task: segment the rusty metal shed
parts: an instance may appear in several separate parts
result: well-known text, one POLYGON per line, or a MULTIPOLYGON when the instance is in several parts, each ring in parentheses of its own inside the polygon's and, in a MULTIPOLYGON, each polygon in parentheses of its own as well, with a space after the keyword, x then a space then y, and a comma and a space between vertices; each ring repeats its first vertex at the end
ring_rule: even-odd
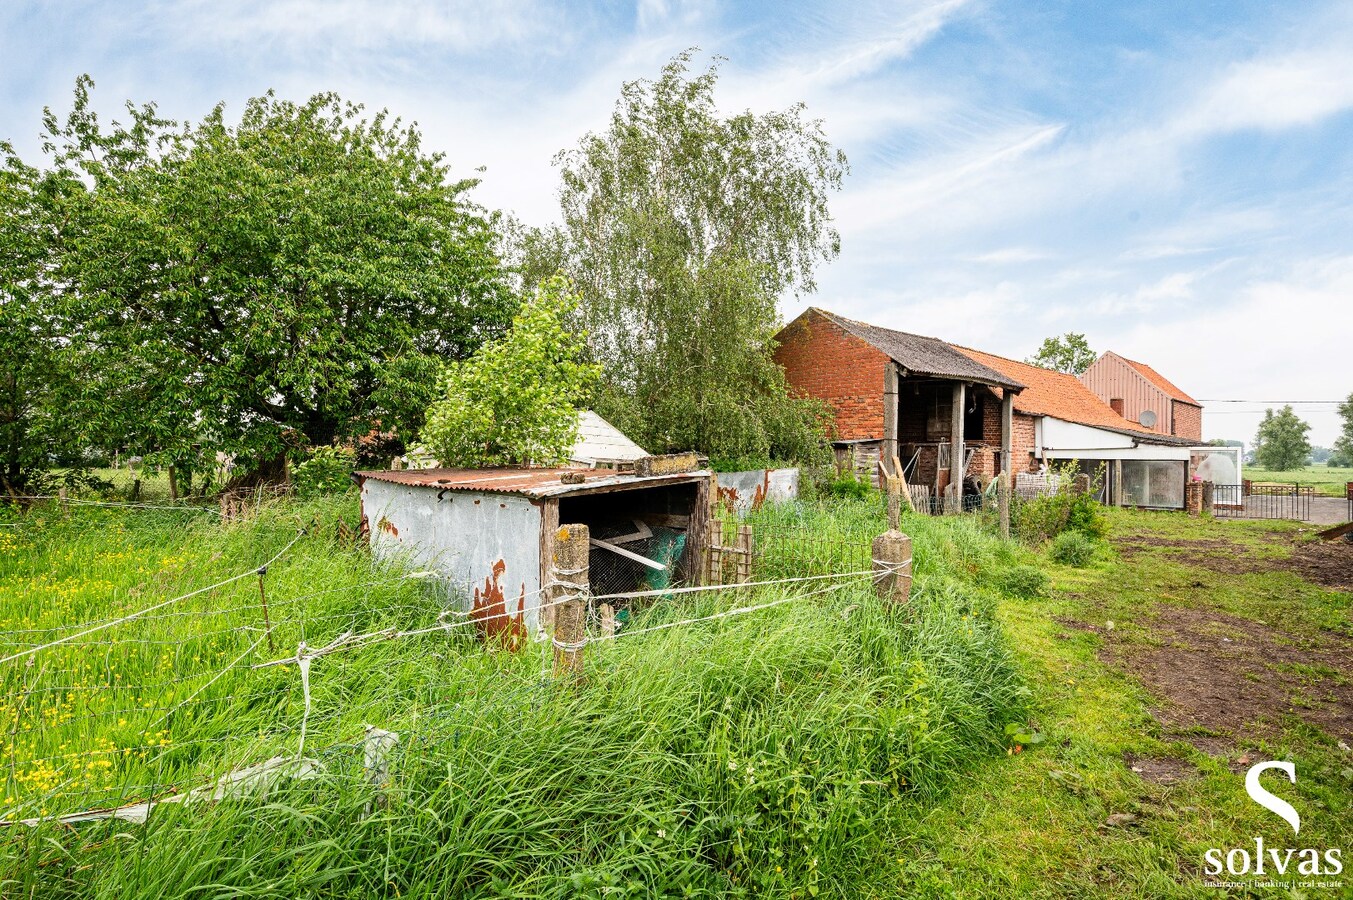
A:
POLYGON ((591 556, 593 591, 632 590, 661 562, 667 579, 693 579, 707 543, 713 475, 706 470, 647 476, 578 468, 437 469, 357 472, 354 477, 360 487, 362 515, 369 528, 372 551, 382 558, 399 558, 443 574, 454 597, 463 597, 463 610, 481 621, 481 633, 513 643, 539 635, 552 620, 540 590, 550 581, 556 531, 561 524, 587 524, 595 541, 591 556), (649 559, 648 563, 635 562, 635 555, 649 559))

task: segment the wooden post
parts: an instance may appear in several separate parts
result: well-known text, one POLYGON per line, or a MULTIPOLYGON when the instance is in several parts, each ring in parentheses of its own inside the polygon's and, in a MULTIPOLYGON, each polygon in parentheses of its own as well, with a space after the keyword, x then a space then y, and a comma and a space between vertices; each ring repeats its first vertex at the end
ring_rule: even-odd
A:
POLYGON ((998 475, 997 484, 997 491, 998 513, 1001 538, 1008 541, 1010 534, 1010 475, 1003 471, 998 475))
POLYGON ((946 504, 949 512, 959 511, 963 487, 964 459, 963 425, 966 400, 966 384, 960 381, 954 383, 952 397, 950 450, 950 486, 955 492, 956 501, 946 504))
POLYGON ((275 649, 266 594, 265 591, 264 581, 267 570, 266 566, 258 569, 258 583, 263 615, 265 623, 265 632, 268 642, 270 652, 275 653, 275 649))
POLYGON ((1114 506, 1123 507, 1122 484, 1122 459, 1113 460, 1113 496, 1112 501, 1114 506))
POLYGON ((63 486, 58 489, 59 506, 62 517, 66 517, 69 515, 68 492, 66 487, 63 486))
POLYGON ((583 649, 587 642, 585 632, 585 596, 589 583, 589 529, 587 525, 571 524, 561 526, 555 533, 552 600, 555 604, 555 628, 553 637, 554 657, 553 675, 580 682, 583 672, 583 649))
POLYGON ((897 531, 900 527, 900 514, 902 502, 902 495, 904 488, 904 481, 900 475, 893 474, 888 476, 886 480, 887 502, 887 516, 890 531, 897 531))
POLYGON ((617 622, 614 607, 610 604, 604 603, 599 606, 601 625, 601 634, 603 638, 612 638, 616 634, 617 626, 617 622))
POLYGON ((872 550, 875 588, 878 596, 893 605, 906 605, 909 600, 912 577, 911 571, 912 543, 908 536, 893 528, 873 539, 872 550))
POLYGON ((742 584, 752 581, 752 563, 754 544, 753 530, 751 525, 741 525, 738 529, 738 548, 739 552, 738 565, 738 574, 737 583, 742 584))
POLYGON ((910 511, 915 512, 916 508, 911 496, 910 489, 906 479, 903 467, 898 457, 894 456, 892 459, 893 476, 898 480, 898 490, 901 496, 903 502, 910 511))
MULTIPOLYGON (((897 364, 889 361, 885 367, 885 374, 883 404, 883 438, 880 457, 881 461, 892 460, 898 456, 899 425, 898 421, 899 403, 899 376, 897 364)), ((889 474, 899 474, 895 471, 889 474)))
POLYGON ((1001 471, 1006 474, 1008 478, 1013 477, 1012 442, 1013 416, 1013 394, 1009 388, 1003 390, 1001 408, 1001 471))

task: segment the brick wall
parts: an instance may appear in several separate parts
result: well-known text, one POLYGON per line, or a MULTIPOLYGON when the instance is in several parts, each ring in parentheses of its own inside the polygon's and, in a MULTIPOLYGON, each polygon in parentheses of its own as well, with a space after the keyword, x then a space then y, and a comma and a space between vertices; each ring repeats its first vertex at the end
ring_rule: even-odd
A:
POLYGON ((1202 439, 1202 411, 1200 407, 1178 401, 1172 401, 1173 425, 1173 434, 1191 440, 1201 443, 1202 439))
POLYGON ((813 397, 827 402, 834 412, 836 436, 840 441, 883 438, 883 408, 884 376, 889 359, 886 355, 813 311, 809 312, 789 325, 780 335, 780 343, 774 354, 776 361, 784 368, 789 386, 796 395, 813 397))
POLYGON ((1037 472, 1040 464, 1032 455, 1035 448, 1035 417, 1015 412, 1012 418, 1012 473, 1017 474, 1023 472, 1037 472))

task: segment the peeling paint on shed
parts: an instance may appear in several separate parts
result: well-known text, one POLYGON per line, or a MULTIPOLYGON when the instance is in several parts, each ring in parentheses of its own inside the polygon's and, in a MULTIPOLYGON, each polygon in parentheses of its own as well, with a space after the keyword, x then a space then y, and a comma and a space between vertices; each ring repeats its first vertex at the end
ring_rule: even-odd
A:
MULTIPOLYGON (((451 596, 463 599, 462 611, 480 610, 481 605, 498 604, 497 615, 507 613, 520 622, 521 635, 538 632, 537 604, 532 594, 540 588, 540 504, 515 494, 479 494, 463 491, 443 491, 367 478, 362 481, 361 496, 364 514, 379 525, 371 533, 372 551, 379 557, 405 557, 415 566, 432 569, 447 575, 451 596)), ((510 626, 496 624, 510 620, 500 618, 484 623, 489 637, 510 626)))

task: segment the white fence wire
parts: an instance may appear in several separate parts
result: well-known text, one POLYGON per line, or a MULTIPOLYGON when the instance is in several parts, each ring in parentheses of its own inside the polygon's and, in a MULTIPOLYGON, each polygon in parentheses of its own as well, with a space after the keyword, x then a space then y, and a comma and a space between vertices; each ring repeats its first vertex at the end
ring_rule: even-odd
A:
MULTIPOLYGON (((185 803, 253 790, 281 778, 314 777, 337 759, 361 760, 363 777, 372 766, 385 767, 399 734, 370 725, 414 698, 426 714, 463 653, 491 653, 473 642, 487 620, 454 607, 429 571, 381 571, 368 561, 365 575, 336 586, 310 583, 296 551, 305 540, 327 540, 323 535, 285 534, 270 525, 258 525, 259 541, 268 547, 224 577, 194 578, 193 570, 178 574, 190 584, 154 576, 132 585, 106 585, 107 596, 69 600, 73 588, 41 571, 0 586, 0 739, 6 751, 0 769, 0 825, 109 818, 142 821, 158 802, 185 803), (361 668, 337 658, 379 653, 379 663, 361 668), (433 658, 451 667, 426 671, 433 658)), ((672 621, 660 602, 640 610, 620 632, 587 636, 623 638, 712 623, 867 585, 873 571, 864 569, 728 585, 603 594, 588 599, 592 604, 680 598, 711 591, 717 599, 769 592, 770 598, 672 621)), ((551 597, 555 583, 521 596, 547 609, 574 596, 551 597)), ((551 642, 536 642, 545 667, 551 642)), ((225 531, 230 527, 212 521, 202 527, 225 531)), ((138 504, 125 510, 128 516, 143 512, 138 504)), ((77 559, 62 562, 67 569, 81 566, 77 559)))

